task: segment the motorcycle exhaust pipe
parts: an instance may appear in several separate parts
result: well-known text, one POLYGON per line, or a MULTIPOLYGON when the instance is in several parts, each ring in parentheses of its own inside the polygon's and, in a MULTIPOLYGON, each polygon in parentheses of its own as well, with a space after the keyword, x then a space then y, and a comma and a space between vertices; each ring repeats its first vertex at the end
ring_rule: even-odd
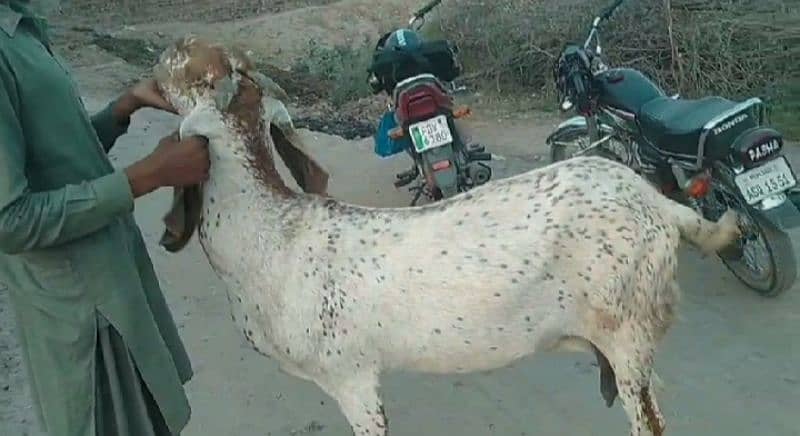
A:
POLYGON ((468 176, 475 186, 482 185, 486 183, 491 179, 492 173, 491 168, 483 164, 479 164, 477 165, 471 165, 468 169, 468 176))

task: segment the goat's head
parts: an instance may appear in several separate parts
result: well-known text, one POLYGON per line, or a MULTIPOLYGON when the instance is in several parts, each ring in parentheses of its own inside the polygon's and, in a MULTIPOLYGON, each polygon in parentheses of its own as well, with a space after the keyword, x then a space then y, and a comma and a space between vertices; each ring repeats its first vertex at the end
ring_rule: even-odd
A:
MULTIPOLYGON (((195 37, 184 37, 165 49, 154 69, 154 76, 164 97, 173 105, 184 119, 184 124, 193 124, 195 118, 206 118, 206 123, 211 123, 215 114, 218 121, 226 121, 224 128, 230 129, 247 140, 247 145, 255 145, 269 139, 269 132, 264 132, 273 123, 278 123, 281 128, 292 127, 287 112, 283 118, 276 108, 285 109, 281 101, 289 97, 280 87, 255 69, 254 64, 246 54, 241 51, 195 37)), ((212 133, 223 128, 220 124, 204 128, 200 126, 189 128, 193 133, 212 133)), ((215 150, 219 152, 226 152, 229 150, 215 150)), ((234 145, 227 143, 218 145, 234 145)), ((204 124, 198 120, 197 124, 204 124)))
MULTIPOLYGON (((271 150, 273 144, 300 187, 306 192, 324 194, 327 188, 328 173, 312 159, 295 131, 287 109, 281 101, 287 98, 286 93, 270 79, 255 70, 254 64, 243 51, 230 48, 194 37, 186 37, 177 41, 163 52, 154 68, 154 76, 165 99, 170 102, 184 119, 181 128, 181 134, 197 134, 209 137, 212 147, 212 154, 225 158, 244 158, 268 186, 285 188, 275 168, 271 150), (221 130, 238 136, 242 141, 214 141, 221 130)), ((201 195, 199 187, 175 190, 172 209, 165 218, 167 228, 162 239, 162 245, 172 252, 182 249, 191 237, 199 220, 201 195)))
POLYGON ((222 46, 213 44, 195 37, 187 37, 177 41, 165 49, 160 56, 158 62, 154 68, 154 75, 165 97, 178 111, 180 115, 186 116, 202 101, 214 101, 215 89, 224 83, 224 79, 230 79, 235 71, 232 65, 232 58, 222 46))

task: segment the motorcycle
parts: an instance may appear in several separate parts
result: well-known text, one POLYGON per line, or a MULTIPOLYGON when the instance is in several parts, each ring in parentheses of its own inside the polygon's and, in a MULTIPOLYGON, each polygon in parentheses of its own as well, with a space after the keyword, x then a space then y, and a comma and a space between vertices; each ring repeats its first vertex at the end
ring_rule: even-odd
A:
POLYGON ((580 155, 596 155, 622 162, 660 188, 662 193, 693 208, 709 220, 717 220, 729 207, 738 212, 743 235, 734 249, 717 255, 730 271, 743 283, 762 296, 775 296, 792 286, 797 276, 796 259, 788 232, 800 226, 800 212, 794 203, 797 196, 797 177, 782 151, 784 140, 780 132, 765 125, 765 104, 756 96, 739 102, 715 96, 684 100, 677 95, 667 96, 664 90, 638 70, 631 68, 612 68, 603 63, 599 32, 600 24, 608 20, 624 0, 617 0, 593 20, 589 35, 583 44, 566 44, 554 66, 553 75, 560 95, 562 111, 576 110, 577 115, 561 123, 547 139, 552 162, 580 155), (589 48, 594 38, 595 48, 589 48))
POLYGON ((376 46, 371 65, 368 69, 370 86, 374 94, 384 92, 392 98, 375 134, 375 151, 380 157, 386 158, 405 151, 413 161, 412 169, 396 175, 395 187, 400 188, 417 181, 409 190, 416 193, 410 205, 415 206, 422 195, 434 201, 453 196, 489 181, 492 175, 492 169, 482 162, 493 160, 481 144, 466 144, 458 121, 471 113, 468 107, 455 107, 453 96, 455 89, 452 82, 461 74, 461 68, 456 57, 457 48, 447 40, 424 41, 418 33, 425 21, 425 16, 442 1, 434 0, 412 14, 407 28, 401 28, 383 35, 376 46))

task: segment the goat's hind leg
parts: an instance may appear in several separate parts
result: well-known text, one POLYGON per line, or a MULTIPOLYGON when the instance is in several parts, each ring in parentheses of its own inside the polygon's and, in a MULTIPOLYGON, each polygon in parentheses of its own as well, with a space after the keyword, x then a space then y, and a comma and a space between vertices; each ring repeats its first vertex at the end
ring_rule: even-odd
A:
POLYGON ((385 414, 383 403, 378 393, 378 379, 377 375, 361 373, 347 374, 341 378, 329 380, 325 383, 319 384, 329 395, 335 399, 350 425, 355 436, 388 436, 388 420, 385 414))
POLYGON ((654 348, 649 345, 641 345, 634 342, 627 345, 610 348, 611 352, 607 354, 608 359, 616 377, 616 382, 620 398, 630 422, 632 436, 663 436, 665 431, 665 420, 656 401, 652 379, 653 373, 652 363, 653 363, 654 348))

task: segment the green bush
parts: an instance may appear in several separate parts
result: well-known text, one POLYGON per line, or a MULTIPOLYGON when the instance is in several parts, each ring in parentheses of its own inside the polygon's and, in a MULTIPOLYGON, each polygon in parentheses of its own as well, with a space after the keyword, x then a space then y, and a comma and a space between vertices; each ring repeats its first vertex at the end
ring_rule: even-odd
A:
POLYGON ((306 56, 298 62, 297 69, 307 74, 325 79, 331 83, 330 100, 336 106, 365 97, 372 93, 367 82, 367 70, 372 58, 374 43, 366 39, 362 43, 351 46, 338 45, 332 46, 323 45, 314 40, 310 40, 306 56))

